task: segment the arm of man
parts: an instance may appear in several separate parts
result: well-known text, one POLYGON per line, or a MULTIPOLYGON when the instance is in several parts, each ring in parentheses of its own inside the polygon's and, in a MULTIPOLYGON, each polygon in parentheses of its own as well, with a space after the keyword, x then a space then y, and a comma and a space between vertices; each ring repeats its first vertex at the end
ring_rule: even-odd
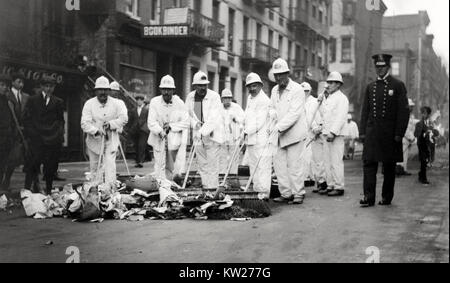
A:
POLYGON ((349 108, 349 103, 347 98, 343 95, 342 95, 339 100, 336 106, 334 115, 334 119, 332 124, 330 130, 331 133, 336 136, 340 134, 340 130, 342 129, 346 122, 349 108))
POLYGON ((395 135, 397 139, 399 138, 403 138, 405 135, 406 130, 408 125, 410 114, 406 88, 403 82, 400 82, 400 84, 397 89, 398 93, 398 110, 396 124, 395 135))
POLYGON ((81 123, 81 127, 83 131, 84 132, 91 135, 95 135, 99 130, 94 124, 92 107, 88 100, 85 104, 82 111, 81 123))
POLYGON ((158 114, 156 102, 154 99, 150 102, 149 111, 149 113, 147 122, 150 132, 156 135, 158 135, 162 133, 163 132, 163 128, 161 126, 158 121, 158 117, 157 116, 158 114))
POLYGON ((123 129, 123 127, 127 124, 128 120, 128 112, 127 108, 125 104, 122 100, 118 100, 116 106, 117 110, 117 118, 113 120, 109 121, 110 126, 111 130, 118 130, 123 129))

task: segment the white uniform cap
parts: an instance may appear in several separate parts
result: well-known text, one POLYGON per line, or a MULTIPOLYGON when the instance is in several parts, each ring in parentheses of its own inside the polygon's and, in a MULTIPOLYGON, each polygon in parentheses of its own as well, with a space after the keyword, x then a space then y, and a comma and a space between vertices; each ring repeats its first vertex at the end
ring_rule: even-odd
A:
POLYGON ((206 85, 210 83, 206 74, 206 73, 200 71, 196 73, 193 78, 193 82, 192 85, 206 85))
POLYGON ((342 75, 338 72, 331 72, 328 77, 327 80, 327 82, 339 82, 343 84, 344 83, 343 80, 342 75))
POLYGON ((120 86, 118 82, 114 81, 110 84, 110 89, 113 90, 120 91, 120 86))
POLYGON ((254 83, 259 83, 263 84, 263 83, 259 75, 255 73, 252 73, 248 74, 248 75, 246 79, 246 86, 248 86, 254 83))
POLYGON ((290 72, 290 70, 287 61, 281 58, 278 59, 273 62, 273 64, 272 69, 274 74, 280 74, 290 72))
POLYGON ((102 76, 96 80, 94 89, 110 89, 110 85, 109 81, 106 77, 102 76))
POLYGON ((161 80, 159 88, 164 89, 175 89, 175 83, 173 77, 169 75, 165 75, 161 80))
POLYGON ((224 89, 221 94, 221 97, 224 98, 233 98, 233 96, 231 90, 227 89, 224 89))

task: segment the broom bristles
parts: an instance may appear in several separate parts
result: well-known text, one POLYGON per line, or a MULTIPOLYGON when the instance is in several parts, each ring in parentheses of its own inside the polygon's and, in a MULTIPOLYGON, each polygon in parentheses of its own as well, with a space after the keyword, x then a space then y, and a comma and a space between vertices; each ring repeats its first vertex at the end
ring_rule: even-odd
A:
POLYGON ((244 209, 253 210, 260 214, 264 217, 267 217, 271 215, 271 210, 269 205, 267 201, 256 199, 236 199, 232 201, 234 201, 234 205, 238 206, 244 209))

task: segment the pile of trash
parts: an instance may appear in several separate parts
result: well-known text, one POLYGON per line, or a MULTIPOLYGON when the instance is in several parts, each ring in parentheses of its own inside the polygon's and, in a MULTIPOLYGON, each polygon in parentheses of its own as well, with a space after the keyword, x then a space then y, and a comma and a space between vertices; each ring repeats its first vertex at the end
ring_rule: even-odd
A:
POLYGON ((80 221, 101 222, 107 219, 137 221, 141 221, 145 219, 156 220, 168 220, 192 218, 200 220, 213 219, 242 221, 254 218, 259 218, 267 216, 250 209, 246 209, 235 205, 231 197, 224 192, 220 194, 219 198, 212 192, 192 191, 182 190, 178 184, 164 179, 157 179, 151 175, 141 177, 136 176, 120 181, 112 185, 87 182, 77 185, 69 184, 60 189, 55 189, 49 196, 33 193, 27 190, 21 190, 22 203, 27 216, 39 219, 58 217, 70 218, 74 221, 80 221))

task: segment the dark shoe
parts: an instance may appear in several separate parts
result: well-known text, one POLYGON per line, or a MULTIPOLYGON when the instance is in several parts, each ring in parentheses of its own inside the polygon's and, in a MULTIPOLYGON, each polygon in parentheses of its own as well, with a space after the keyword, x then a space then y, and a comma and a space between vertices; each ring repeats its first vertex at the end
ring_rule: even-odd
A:
POLYGON ((299 197, 294 197, 294 199, 293 200, 288 202, 288 204, 293 205, 298 205, 303 204, 305 197, 306 196, 301 196, 299 197))
POLYGON ((391 205, 391 202, 389 201, 383 200, 378 203, 378 204, 382 206, 387 206, 391 205))
POLYGON ((318 193, 319 192, 319 188, 315 187, 312 191, 314 193, 318 193))
POLYGON ((344 190, 333 190, 327 194, 329 195, 327 196, 332 197, 336 197, 343 196, 344 194, 344 190))
POLYGON ((286 203, 291 201, 292 199, 293 201, 293 197, 287 198, 283 197, 279 197, 272 200, 277 203, 286 203))
POLYGON ((329 195, 327 194, 333 191, 333 189, 330 189, 326 188, 327 189, 320 189, 319 192, 320 195, 329 195))
POLYGON ((135 168, 143 168, 143 165, 142 164, 139 164, 135 165, 135 168))
POLYGON ((404 173, 405 176, 411 176, 412 174, 406 171, 404 173))
POLYGON ((364 199, 360 201, 360 204, 362 208, 372 207, 376 204, 372 201, 370 201, 365 198, 364 199))
POLYGON ((419 180, 420 183, 424 185, 428 185, 426 186, 430 185, 430 182, 427 180, 419 180))

